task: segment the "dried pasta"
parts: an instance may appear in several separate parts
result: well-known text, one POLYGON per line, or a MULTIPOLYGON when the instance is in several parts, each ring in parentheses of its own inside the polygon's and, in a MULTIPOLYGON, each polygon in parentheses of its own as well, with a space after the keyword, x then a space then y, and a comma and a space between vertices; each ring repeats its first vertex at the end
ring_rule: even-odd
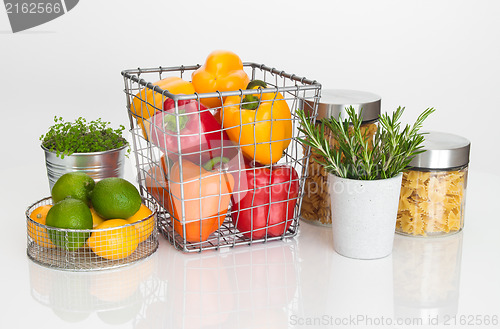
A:
MULTIPOLYGON (((311 155, 309 160, 309 164, 307 169, 308 175, 305 181, 304 188, 304 193, 302 201, 301 214, 301 218, 313 223, 324 225, 331 225, 331 202, 329 190, 328 173, 323 166, 316 162, 314 159, 325 161, 315 152, 311 150, 311 155)), ((374 123, 369 123, 361 125, 361 133, 366 135, 370 140, 372 140, 377 130, 377 125, 374 123)), ((333 147, 338 145, 331 133, 328 129, 325 129, 325 136, 333 147)))
POLYGON ((435 235, 446 234, 451 232, 460 230, 462 225, 464 198, 466 186, 466 169, 450 171, 422 171, 410 170, 404 173, 403 176, 396 227, 396 231, 410 235, 418 235, 425 236, 429 234, 435 235))

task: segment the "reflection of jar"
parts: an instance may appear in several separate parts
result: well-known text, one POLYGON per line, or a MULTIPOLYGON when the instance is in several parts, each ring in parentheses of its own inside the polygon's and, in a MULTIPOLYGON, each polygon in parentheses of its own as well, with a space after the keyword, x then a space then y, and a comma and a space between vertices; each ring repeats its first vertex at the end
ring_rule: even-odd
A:
POLYGON ((396 231, 402 234, 420 236, 439 236, 458 232, 463 228, 464 220, 465 197, 470 148, 470 142, 465 138, 455 135, 437 132, 425 133, 424 152, 416 156, 410 164, 409 170, 404 173, 400 198, 396 231))
POLYGON ((438 318, 442 320, 456 315, 458 310, 461 264, 462 256, 463 232, 455 235, 434 239, 427 239, 409 238, 397 235, 394 240, 394 245, 392 257, 393 273, 394 314, 396 318, 419 318, 425 321, 438 318))
MULTIPOLYGON (((321 125, 321 119, 333 117, 338 120, 339 116, 343 120, 349 117, 344 109, 352 106, 358 114, 362 113, 362 133, 366 133, 368 138, 372 139, 377 129, 377 122, 380 114, 381 98, 374 94, 366 92, 349 90, 328 90, 322 90, 318 108, 318 114, 316 120, 316 125, 321 125)), ((315 160, 324 161, 320 155, 312 150, 308 165, 301 210, 301 218, 307 222, 325 226, 331 226, 331 212, 330 197, 328 183, 328 172, 315 160)), ((325 127, 325 135, 333 147, 337 144, 332 135, 331 131, 325 127)), ((302 104, 306 113, 313 111, 313 101, 306 101, 302 104)))

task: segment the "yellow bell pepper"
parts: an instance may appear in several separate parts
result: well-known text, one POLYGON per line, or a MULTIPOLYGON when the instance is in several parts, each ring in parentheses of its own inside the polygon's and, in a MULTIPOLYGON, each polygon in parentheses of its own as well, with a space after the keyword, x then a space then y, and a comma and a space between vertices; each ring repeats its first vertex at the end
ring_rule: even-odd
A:
MULTIPOLYGON (((292 128, 291 113, 289 108, 281 93, 274 93, 258 93, 242 97, 241 95, 235 96, 230 96, 225 100, 221 115, 223 124, 230 139, 239 144, 245 157, 252 159, 261 164, 266 165, 278 162, 291 141, 292 135, 292 128)), ((262 81, 256 80, 249 83, 247 89, 265 88, 268 86, 262 81)))
MULTIPOLYGON (((130 107, 132 114, 137 120, 138 125, 141 127, 144 137, 148 140, 149 126, 147 120, 154 115, 158 109, 163 110, 163 104, 165 99, 161 93, 155 92, 147 88, 143 88, 133 99, 133 101, 130 107)), ((190 82, 184 80, 179 77, 168 77, 152 84, 173 94, 194 94, 195 90, 193 86, 190 82)))
MULTIPOLYGON (((222 50, 217 50, 209 54, 204 65, 192 73, 192 83, 197 93, 210 93, 218 91, 222 92, 243 89, 247 86, 249 79, 247 74, 243 69, 243 64, 240 58, 233 52, 222 50)), ((211 98, 201 98, 200 102, 208 108, 220 107, 222 103, 219 97, 213 97, 211 98)))

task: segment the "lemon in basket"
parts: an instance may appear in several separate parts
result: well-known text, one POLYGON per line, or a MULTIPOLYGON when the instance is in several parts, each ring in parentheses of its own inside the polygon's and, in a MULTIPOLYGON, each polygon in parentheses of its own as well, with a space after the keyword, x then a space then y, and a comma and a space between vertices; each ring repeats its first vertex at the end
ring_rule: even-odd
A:
POLYGON ((127 219, 127 222, 134 224, 135 229, 138 231, 139 237, 139 243, 144 241, 152 234, 155 224, 154 220, 154 216, 152 216, 152 212, 146 205, 142 204, 141 205, 140 209, 132 216, 127 219))
POLYGON ((125 219, 135 214, 140 208, 142 200, 137 188, 131 183, 124 179, 115 177, 110 177, 97 182, 91 194, 92 205, 97 213, 104 219, 125 219))
POLYGON ((127 220, 121 219, 110 219, 105 221, 94 229, 95 230, 87 240, 87 244, 92 250, 96 254, 104 258, 113 260, 125 258, 132 254, 136 250, 139 243, 139 233, 127 220))
POLYGON ((94 228, 101 224, 106 220, 101 217, 101 215, 100 217, 92 206, 90 209, 92 215, 93 221, 93 226, 94 228))
POLYGON ((66 198, 71 198, 80 200, 84 202, 88 205, 90 205, 90 194, 95 185, 95 181, 90 176, 83 172, 71 172, 63 175, 57 180, 53 187, 51 191, 51 195, 54 203, 56 203, 66 198))
POLYGON ((51 241, 57 246, 71 251, 75 251, 85 244, 86 239, 90 236, 90 232, 78 232, 78 230, 87 230, 92 229, 93 225, 92 215, 90 210, 84 201, 68 198, 58 202, 48 211, 46 219, 47 230, 51 241), (51 229, 50 227, 65 229, 71 229, 66 231, 62 230, 51 229))
MULTIPOLYGON (((35 224, 34 222, 28 221, 28 233, 31 238, 37 244, 42 247, 51 248, 56 247, 49 238, 46 228, 35 224)), ((49 210, 51 209, 52 205, 42 205, 33 210, 29 216, 33 221, 39 224, 44 225, 46 224, 46 217, 49 210)))

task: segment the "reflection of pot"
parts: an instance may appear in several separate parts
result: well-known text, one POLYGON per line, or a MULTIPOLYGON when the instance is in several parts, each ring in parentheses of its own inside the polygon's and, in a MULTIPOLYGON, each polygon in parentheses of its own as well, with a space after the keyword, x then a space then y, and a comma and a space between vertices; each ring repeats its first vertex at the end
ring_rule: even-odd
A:
POLYGON ((335 255, 331 267, 329 288, 325 288, 330 294, 325 308, 327 314, 334 315, 339 318, 362 315, 374 318, 382 316, 387 317, 391 317, 393 312, 392 271, 392 258, 391 256, 376 260, 368 261, 346 258, 335 255))
POLYGON ((395 315, 399 317, 428 319, 434 317, 442 319, 446 316, 453 316, 457 314, 458 306, 459 289, 463 233, 458 234, 447 237, 431 238, 424 239, 416 237, 407 237, 396 235, 394 243, 393 261, 394 295, 395 315))
POLYGON ((104 178, 111 177, 123 177, 125 161, 125 154, 129 146, 126 145, 120 148, 101 152, 83 153, 73 153, 62 158, 53 152, 42 146, 45 153, 46 166, 50 189, 51 190, 57 179, 65 173, 77 171, 83 171, 93 178, 96 182, 104 178))
POLYGON ((156 262, 156 257, 154 255, 140 262, 120 269, 89 272, 76 272, 55 270, 29 262, 31 293, 33 298, 42 304, 51 308, 56 315, 68 322, 76 322, 84 320, 93 312, 98 312, 109 322, 124 321, 123 314, 125 313, 129 316, 129 320, 136 317, 143 304, 156 293, 158 285, 153 283, 155 279, 152 275, 156 262), (130 311, 136 312, 131 316, 130 311))

